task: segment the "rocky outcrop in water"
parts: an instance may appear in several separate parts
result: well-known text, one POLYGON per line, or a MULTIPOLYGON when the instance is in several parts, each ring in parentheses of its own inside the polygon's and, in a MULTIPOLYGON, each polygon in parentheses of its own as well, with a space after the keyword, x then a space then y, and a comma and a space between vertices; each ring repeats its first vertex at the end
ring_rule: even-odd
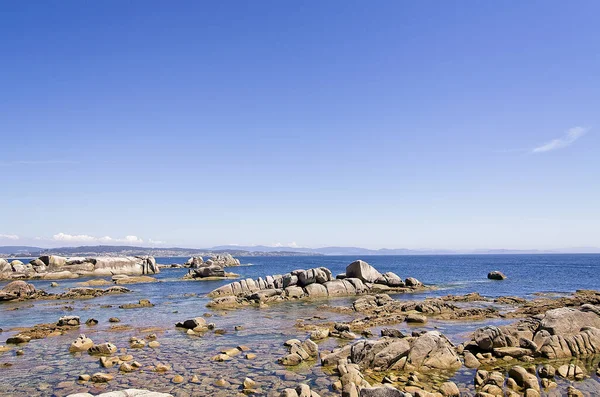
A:
POLYGON ((153 256, 126 257, 67 258, 53 255, 50 256, 42 256, 25 264, 19 261, 13 261, 9 265, 5 259, 0 259, 0 280, 7 279, 62 279, 97 276, 128 275, 142 275, 159 273, 159 269, 153 256))
POLYGON ((334 279, 330 270, 324 267, 314 268, 306 270, 296 270, 283 275, 274 275, 256 279, 247 279, 225 285, 212 291, 207 295, 214 299, 208 306, 215 307, 233 307, 251 304, 262 304, 289 300, 308 299, 319 299, 332 297, 360 295, 372 292, 406 292, 424 287, 419 281, 416 286, 408 287, 403 283, 399 283, 400 278, 391 272, 382 275, 374 268, 363 261, 355 261, 347 267, 346 273, 334 279))
POLYGON ((488 273, 487 278, 493 280, 505 280, 506 278, 506 277, 502 272, 498 271, 493 271, 488 273))
POLYGON ((81 393, 71 394, 66 397, 174 397, 170 394, 150 391, 146 390, 138 389, 125 389, 127 390, 109 392, 105 393, 99 394, 95 396, 89 393, 81 393))
POLYGON ((127 293, 132 291, 124 287, 115 286, 104 289, 100 288, 78 287, 70 289, 62 293, 54 294, 41 290, 37 290, 33 285, 21 280, 17 280, 6 285, 0 292, 0 302, 18 300, 18 301, 39 299, 41 300, 78 299, 91 298, 108 295, 127 293))
POLYGON ((451 342, 442 334, 436 331, 428 331, 416 337, 408 337, 400 338, 386 337, 376 340, 366 340, 357 342, 351 346, 349 357, 352 363, 358 364, 363 369, 373 369, 379 371, 396 370, 413 371, 417 370, 423 372, 441 370, 455 370, 460 368, 462 364, 451 342))
POLYGON ((512 325, 500 327, 492 326, 483 327, 475 331, 470 342, 466 344, 464 348, 478 352, 488 352, 497 357, 511 356, 515 358, 526 357, 544 357, 550 359, 556 359, 586 356, 600 353, 600 308, 591 304, 586 304, 577 309, 566 307, 549 310, 545 314, 531 317, 512 325))
POLYGON ((185 264, 186 267, 195 268, 210 266, 218 266, 222 268, 236 266, 240 266, 240 261, 229 254, 225 253, 226 254, 221 254, 213 255, 205 261, 201 256, 197 256, 189 258, 185 264))
POLYGON ((192 257, 186 262, 185 266, 190 268, 190 269, 183 279, 198 279, 211 280, 230 279, 239 277, 239 275, 225 271, 225 267, 238 266, 240 265, 239 259, 233 258, 230 254, 225 254, 221 255, 217 255, 213 256, 206 261, 204 261, 202 257, 192 257))

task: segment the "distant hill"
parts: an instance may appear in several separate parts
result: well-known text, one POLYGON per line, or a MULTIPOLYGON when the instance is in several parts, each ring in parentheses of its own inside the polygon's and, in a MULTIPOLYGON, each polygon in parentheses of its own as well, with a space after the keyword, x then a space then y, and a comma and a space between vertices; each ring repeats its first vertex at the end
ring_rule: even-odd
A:
POLYGON ((206 256, 213 254, 228 253, 234 256, 315 256, 325 255, 336 256, 350 256, 359 257, 377 255, 444 255, 471 254, 475 255, 508 254, 550 254, 600 253, 600 248, 590 247, 569 248, 553 250, 512 250, 508 249, 448 250, 425 249, 421 250, 401 249, 369 249, 357 247, 330 247, 314 248, 292 247, 246 246, 226 245, 200 249, 175 247, 167 248, 156 248, 132 246, 116 246, 100 245, 98 246, 90 246, 47 248, 28 246, 0 246, 0 256, 25 257, 37 257, 43 255, 52 254, 64 256, 137 255, 152 255, 156 257, 187 257, 195 255, 206 256))

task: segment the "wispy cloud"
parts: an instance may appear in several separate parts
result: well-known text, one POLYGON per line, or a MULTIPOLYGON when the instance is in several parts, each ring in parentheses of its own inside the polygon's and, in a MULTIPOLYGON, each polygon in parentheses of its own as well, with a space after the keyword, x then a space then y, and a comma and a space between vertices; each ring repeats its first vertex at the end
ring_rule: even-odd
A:
POLYGON ((0 240, 19 240, 19 236, 18 235, 10 234, 0 234, 0 240))
POLYGON ((547 152, 567 147, 573 143, 588 132, 590 128, 578 127, 580 126, 569 129, 562 137, 553 140, 535 148, 531 151, 534 153, 540 153, 547 152))
POLYGON ((52 236, 52 241, 69 242, 92 243, 124 243, 135 244, 144 243, 143 239, 133 235, 129 235, 122 238, 114 238, 109 236, 97 237, 83 234, 77 235, 66 234, 61 232, 52 236))

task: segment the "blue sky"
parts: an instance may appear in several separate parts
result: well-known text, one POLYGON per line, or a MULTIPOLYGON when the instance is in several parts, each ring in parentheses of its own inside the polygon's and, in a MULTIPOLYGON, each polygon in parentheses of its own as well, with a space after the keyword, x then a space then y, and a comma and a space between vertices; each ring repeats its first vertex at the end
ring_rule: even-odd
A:
POLYGON ((452 2, 403 1, 215 2, 102 1, 6 2, 0 5, 0 187, 0 245, 63 245, 105 243, 205 247, 219 244, 324 246, 350 245, 374 248, 546 248, 600 246, 600 28, 597 22, 600 8, 598 1, 452 2))

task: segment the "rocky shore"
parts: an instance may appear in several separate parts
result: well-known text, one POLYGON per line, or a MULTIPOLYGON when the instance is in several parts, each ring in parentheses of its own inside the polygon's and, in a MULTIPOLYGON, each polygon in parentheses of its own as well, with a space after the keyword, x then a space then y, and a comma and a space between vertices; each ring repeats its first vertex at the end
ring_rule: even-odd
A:
POLYGON ((391 272, 382 274, 363 260, 357 260, 347 266, 345 273, 333 277, 329 269, 322 267, 305 270, 295 270, 287 274, 262 277, 255 279, 247 279, 231 283, 216 289, 207 295, 213 299, 208 306, 213 308, 238 307, 254 304, 259 305, 293 300, 310 299, 323 299, 335 297, 353 296, 376 292, 389 292, 402 293, 427 289, 420 281, 410 277, 404 281, 397 275, 391 272))
MULTIPOLYGON (((104 288, 75 287, 52 295, 22 280, 11 281, 0 292, 0 300, 6 301, 5 308, 35 311, 19 302, 31 302, 44 311, 52 307, 43 300, 68 299, 69 312, 32 326, 8 327, 3 331, 5 346, 0 346, 0 367, 5 380, 0 382, 0 395, 159 397, 252 395, 274 397, 367 397, 371 396, 430 397, 490 397, 593 396, 600 388, 600 300, 599 291, 584 290, 568 295, 540 295, 530 299, 512 296, 486 297, 476 293, 443 296, 412 277, 403 279, 393 273, 382 273, 362 260, 348 264, 344 273, 334 276, 328 268, 320 267, 229 283, 210 292, 209 310, 204 309, 205 298, 190 292, 203 287, 195 283, 178 283, 185 290, 172 293, 165 299, 141 299, 139 293, 120 286, 104 288), (155 313, 168 317, 168 325, 156 326, 155 313), (413 292, 429 292, 435 296, 404 295, 413 292), (96 296, 100 302, 82 301, 77 299, 96 296), (44 380, 37 381, 27 377, 27 370, 44 380)), ((141 284, 134 287, 153 292, 162 285, 141 284)), ((220 265, 196 260, 196 269, 220 265)))
POLYGON ((222 255, 215 255, 204 261, 202 257, 190 257, 184 266, 190 268, 190 269, 183 279, 204 280, 217 280, 234 279, 239 277, 239 275, 231 272, 226 272, 224 268, 235 266, 240 266, 240 261, 229 254, 224 254, 222 255))
POLYGON ((57 256, 42 256, 26 264, 18 260, 14 260, 10 262, 0 257, 0 280, 23 279, 44 279, 48 280, 59 279, 66 279, 82 277, 101 277, 117 275, 142 275, 155 274, 160 272, 153 256, 133 257, 122 257, 68 258, 57 256))

